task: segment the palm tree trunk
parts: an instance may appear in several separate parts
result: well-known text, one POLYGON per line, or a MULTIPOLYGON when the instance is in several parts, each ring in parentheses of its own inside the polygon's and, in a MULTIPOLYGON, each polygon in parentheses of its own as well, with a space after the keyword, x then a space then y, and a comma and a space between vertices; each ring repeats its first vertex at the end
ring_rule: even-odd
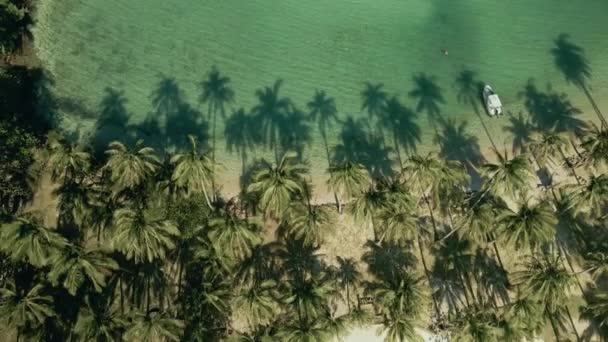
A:
POLYGON ((581 340, 578 332, 571 315, 569 308, 566 305, 566 312, 572 327, 576 337, 577 341, 577 342, 581 342, 581 340))
MULTIPOLYGON (((331 177, 331 158, 326 135, 325 131, 321 128, 321 133, 325 148, 328 165, 328 169, 331 177)), ((338 212, 341 213, 340 202, 338 196, 338 195, 334 190, 333 194, 336 202, 338 212)))
POLYGON ((350 297, 349 290, 349 283, 347 280, 346 285, 346 293, 348 310, 349 314, 351 313, 350 297))
POLYGON ((436 300, 432 282, 431 279, 430 273, 427 265, 426 260, 424 255, 423 246, 420 236, 418 236, 417 241, 418 239, 418 244, 419 250, 421 257, 421 259, 426 277, 429 284, 429 288, 431 289, 431 296, 433 304, 436 314, 439 319, 440 315, 440 312, 438 304, 436 300))
POLYGON ((584 289, 581 283, 577 273, 574 269, 570 259, 564 248, 563 244, 559 238, 556 238, 556 242, 558 249, 560 253, 560 258, 562 258, 562 263, 563 263, 565 259, 568 266, 571 270, 572 271, 578 286, 580 290, 583 297, 584 299, 585 295, 584 289))
POLYGON ((556 338, 556 341, 558 342, 560 341, 560 337, 559 330, 558 330, 553 317, 546 307, 545 308, 545 312, 550 321, 552 328, 553 331, 556 338))
POLYGON ((582 184, 581 183, 575 169, 574 165, 571 164, 568 160, 565 154, 561 148, 560 146, 559 151, 561 156, 564 162, 571 170, 574 177, 577 182, 578 185, 582 184))
POLYGON ((148 314, 150 310, 150 301, 151 297, 150 284, 150 280, 149 277, 146 281, 147 283, 146 290, 147 294, 146 307, 146 313, 148 314))
POLYGON ((120 299, 120 304, 121 314, 124 314, 124 294, 122 277, 120 277, 119 280, 120 299))

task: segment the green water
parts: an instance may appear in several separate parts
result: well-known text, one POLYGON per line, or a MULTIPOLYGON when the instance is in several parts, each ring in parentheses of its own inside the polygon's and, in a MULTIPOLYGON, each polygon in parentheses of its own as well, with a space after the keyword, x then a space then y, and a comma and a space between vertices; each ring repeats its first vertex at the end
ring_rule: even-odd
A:
MULTIPOLYGON (((40 56, 54 77, 56 95, 63 99, 61 127, 77 134, 85 142, 93 133, 105 87, 123 91, 128 111, 128 124, 135 125, 150 117, 152 93, 163 77, 174 78, 190 106, 205 113, 206 107, 198 104, 199 84, 213 65, 231 78, 236 97, 235 106, 250 109, 256 102, 254 91, 279 79, 285 80, 281 92, 303 110, 316 89, 324 89, 335 99, 340 117, 363 117, 360 94, 366 81, 382 83, 389 94, 395 94, 409 107, 415 107, 415 101, 406 95, 413 87, 413 76, 420 73, 434 76, 446 102, 440 106, 442 116, 468 122, 467 131, 478 137, 482 150, 488 146, 488 139, 471 107, 457 101, 455 79, 464 68, 475 71, 479 79, 492 84, 500 94, 506 110, 515 113, 524 110, 520 93, 528 80, 533 79, 542 91, 548 83, 554 90, 567 92, 573 104, 584 111, 583 117, 592 118, 586 99, 576 87, 566 84, 554 63, 550 50, 559 33, 570 34, 570 41, 582 47, 592 68, 590 87, 597 102, 608 97, 608 2, 604 0, 320 0, 198 0, 194 1, 136 0, 40 0, 35 36, 40 56), (442 49, 450 51, 448 56, 443 56, 442 49)), ((218 158, 226 168, 221 177, 227 191, 235 190, 241 167, 239 153, 225 151, 221 121, 218 126, 218 158)), ((316 183, 323 181, 326 164, 325 152, 316 124, 312 124, 312 144, 305 149, 305 155, 311 162, 316 183)), ((484 116, 491 134, 498 144, 509 143, 503 130, 507 117, 492 120, 484 116)), ((417 122, 424 133, 418 150, 432 149, 432 126, 423 112, 417 122)), ((340 124, 329 131, 329 145, 339 143, 340 124)), ((201 124, 202 116, 188 121, 185 125, 201 124)), ((259 150, 248 157, 273 154, 259 150)), ((122 137, 120 129, 107 134, 122 137)))

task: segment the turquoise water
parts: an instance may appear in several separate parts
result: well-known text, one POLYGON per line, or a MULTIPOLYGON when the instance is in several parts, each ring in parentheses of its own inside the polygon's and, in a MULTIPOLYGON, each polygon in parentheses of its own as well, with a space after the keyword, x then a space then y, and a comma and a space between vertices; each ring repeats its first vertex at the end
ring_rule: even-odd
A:
MULTIPOLYGON (((365 82, 382 83, 388 94, 398 96, 405 105, 414 109, 417 102, 406 94, 414 87, 413 77, 421 73, 434 77, 445 101, 440 106, 441 116, 467 122, 466 130, 477 137, 483 151, 488 145, 488 140, 472 107, 458 102, 455 80, 464 69, 473 70, 480 80, 490 83, 498 91, 507 110, 514 113, 524 111, 523 99, 518 95, 531 78, 542 92, 549 83, 554 91, 566 92, 574 105, 582 110, 584 118, 591 118, 590 106, 577 88, 566 84, 554 63, 550 50, 559 34, 569 33, 571 42, 583 48, 592 69, 589 85, 596 100, 608 97, 608 27, 608 2, 604 0, 508 0, 232 0, 166 1, 162 0, 40 0, 35 38, 40 56, 55 79, 55 94, 61 99, 62 129, 77 133, 82 141, 97 139, 102 100, 108 87, 123 93, 126 117, 100 131, 108 137, 122 138, 126 133, 116 125, 138 125, 154 116, 153 95, 162 79, 173 79, 180 89, 181 101, 189 104, 188 113, 181 124, 160 120, 159 132, 146 131, 150 137, 205 127, 207 106, 198 103, 199 85, 213 65, 230 78, 236 102, 228 107, 228 115, 233 107, 251 108, 257 103, 253 91, 283 79, 282 93, 303 110, 316 89, 322 89, 335 99, 339 117, 366 118, 367 114, 361 111, 361 92, 365 82)), ((240 153, 226 151, 222 123, 218 123, 218 158, 226 169, 220 175, 226 191, 236 190, 241 167, 240 153)), ((325 177, 326 153, 316 124, 311 124, 311 143, 303 151, 313 166, 313 179, 320 184, 325 177)), ((425 113, 420 113, 417 122, 423 133, 418 149, 423 151, 433 148, 433 125, 425 113)), ((492 119, 484 116, 490 134, 498 144, 510 143, 502 130, 508 118, 492 119)), ((336 124, 328 133, 329 146, 340 143, 342 125, 336 124)), ((272 156, 271 152, 258 148, 247 157, 272 156)))

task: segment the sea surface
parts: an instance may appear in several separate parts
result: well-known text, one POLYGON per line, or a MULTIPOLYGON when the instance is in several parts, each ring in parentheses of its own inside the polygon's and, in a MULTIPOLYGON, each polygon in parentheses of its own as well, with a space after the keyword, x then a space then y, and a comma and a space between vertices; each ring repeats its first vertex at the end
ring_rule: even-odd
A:
MULTIPOLYGON (((325 192, 327 153, 317 123, 307 121, 307 105, 316 90, 322 90, 335 99, 338 119, 327 131, 327 143, 331 151, 337 145, 342 154, 357 154, 356 148, 367 150, 361 160, 383 158, 387 153, 398 165, 391 128, 378 128, 362 106, 361 94, 366 82, 383 85, 384 91, 415 112, 419 100, 408 95, 415 87, 415 77, 440 88, 430 101, 438 106, 433 114, 421 107, 415 122, 422 134, 415 148, 420 152, 436 149, 435 132, 443 130, 440 122, 446 122, 477 141, 481 153, 487 153, 490 137, 499 146, 512 144, 504 129, 511 115, 528 115, 522 90, 532 81, 539 93, 564 93, 583 119, 594 118, 589 101, 578 88, 567 83, 555 64, 551 50, 560 34, 567 34, 569 42, 580 47, 590 67, 589 90, 600 106, 608 99, 608 0, 188 0, 39 0, 35 38, 39 56, 51 75, 61 127, 75 139, 98 148, 113 139, 132 142, 140 138, 158 148, 179 149, 185 145, 184 134, 195 134, 208 146, 213 146, 213 125, 207 104, 200 102, 201 84, 213 66, 230 79, 235 101, 226 105, 225 118, 241 107, 248 113, 258 102, 255 91, 281 80, 280 95, 288 98, 302 114, 283 124, 285 144, 296 147, 310 163, 313 181, 321 193, 325 192), (459 99, 458 76, 465 70, 474 72, 477 81, 491 84, 500 95, 507 114, 499 118, 491 118, 459 99), (361 137, 369 134, 382 136, 384 141, 361 137), (349 140, 365 139, 364 143, 353 143, 349 140)), ((275 159, 273 147, 257 145, 245 149, 233 129, 229 145, 224 134, 225 119, 218 113, 216 136, 217 159, 223 166, 218 176, 225 192, 236 193, 242 171, 256 158, 275 159)), ((381 173, 386 166, 379 161, 369 169, 381 173)), ((399 153, 404 158, 407 151, 402 148, 399 153)))

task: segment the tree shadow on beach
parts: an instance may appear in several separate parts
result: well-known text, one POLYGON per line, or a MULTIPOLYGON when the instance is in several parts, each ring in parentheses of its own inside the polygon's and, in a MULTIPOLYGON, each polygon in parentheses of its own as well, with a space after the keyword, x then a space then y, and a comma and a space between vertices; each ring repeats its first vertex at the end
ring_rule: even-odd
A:
POLYGON ((589 90, 588 83, 591 76, 591 67, 588 60, 585 55, 583 48, 571 42, 569 35, 562 33, 554 41, 554 46, 551 50, 556 67, 562 72, 567 82, 572 84, 579 88, 586 95, 601 123, 606 127, 608 127, 606 120, 592 96, 589 90))
POLYGON ((553 91, 549 85, 544 93, 538 89, 532 80, 529 80, 523 91, 519 95, 524 101, 525 108, 529 112, 532 123, 541 130, 553 130, 556 132, 568 132, 579 133, 583 131, 587 126, 584 120, 577 117, 581 112, 578 108, 574 107, 565 93, 558 93, 553 91))
POLYGON ((417 262, 417 257, 413 254, 414 246, 402 246, 398 244, 386 241, 379 244, 369 240, 365 245, 367 250, 361 259, 368 264, 369 271, 378 278, 387 281, 394 281, 400 278, 403 273, 407 273, 411 267, 415 266, 417 262))
POLYGON ((390 158, 391 148, 385 146, 383 138, 367 131, 365 127, 368 127, 367 120, 363 119, 355 120, 349 116, 345 121, 339 136, 339 143, 334 147, 333 162, 337 164, 347 161, 358 163, 366 167, 372 176, 372 177, 377 178, 389 177, 393 175, 393 163, 390 158))

